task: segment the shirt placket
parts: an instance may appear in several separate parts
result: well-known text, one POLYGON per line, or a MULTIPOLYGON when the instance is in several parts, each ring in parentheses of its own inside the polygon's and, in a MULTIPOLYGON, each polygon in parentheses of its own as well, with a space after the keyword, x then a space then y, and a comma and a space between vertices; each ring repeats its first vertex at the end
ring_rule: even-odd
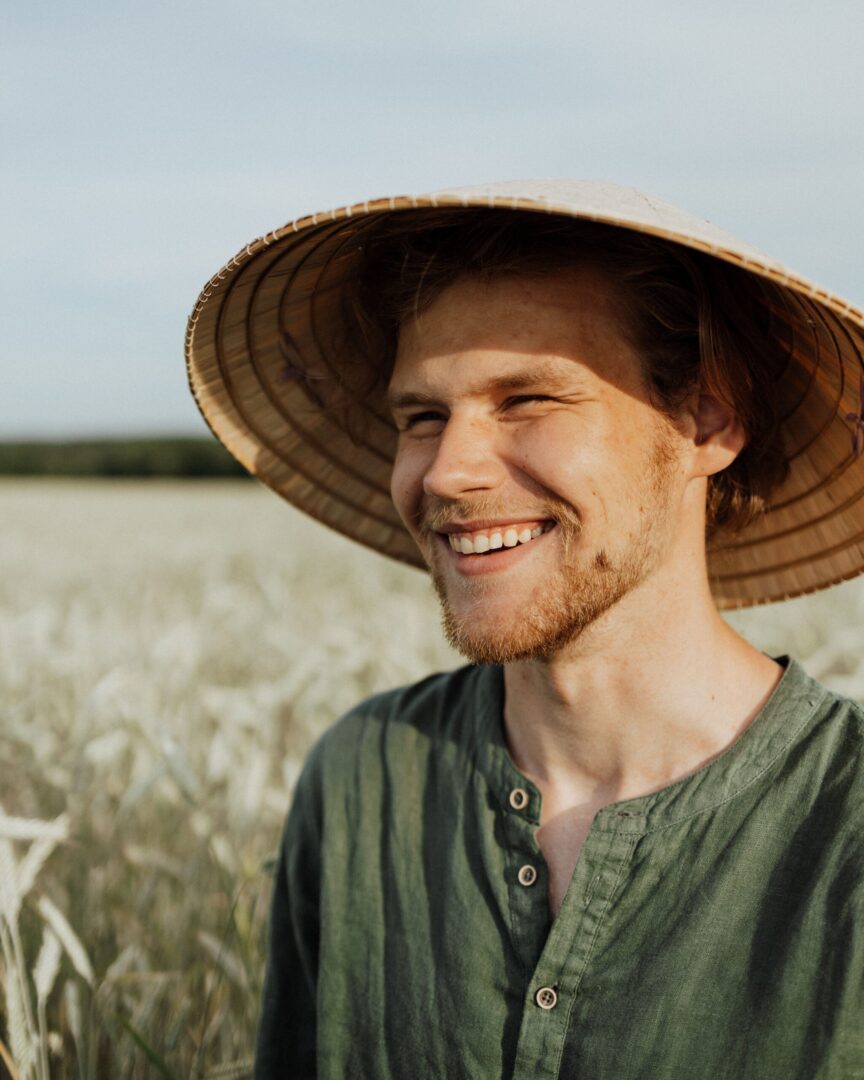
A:
MULTIPOLYGON (((601 934, 614 933, 613 897, 626 885, 627 874, 636 841, 646 828, 643 814, 617 806, 599 812, 581 849, 574 874, 558 915, 549 927, 548 906, 548 870, 533 836, 540 816, 540 796, 525 785, 531 796, 524 809, 535 853, 529 864, 537 869, 537 881, 521 893, 511 885, 514 940, 525 958, 537 958, 529 969, 513 1076, 514 1080, 540 1080, 558 1077, 582 981, 590 968, 594 946, 601 934)), ((513 865, 523 857, 524 850, 513 851, 513 865)))
POLYGON ((511 935, 514 947, 525 973, 526 981, 530 977, 542 952, 549 930, 548 891, 548 870, 536 840, 536 832, 540 818, 541 796, 535 787, 517 775, 513 777, 504 792, 504 833, 505 849, 504 870, 509 904, 511 935))

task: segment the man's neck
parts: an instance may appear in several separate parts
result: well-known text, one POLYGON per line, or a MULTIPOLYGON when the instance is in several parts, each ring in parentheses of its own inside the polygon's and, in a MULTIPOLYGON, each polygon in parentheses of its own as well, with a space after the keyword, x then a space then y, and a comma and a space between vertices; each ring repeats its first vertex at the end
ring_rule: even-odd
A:
POLYGON ((661 574, 623 599, 552 660, 512 663, 505 668, 505 735, 515 763, 538 787, 542 796, 541 820, 537 838, 547 864, 550 913, 554 919, 562 903, 580 852, 597 811, 606 805, 660 790, 699 769, 729 746, 757 715, 781 677, 781 668, 734 633, 717 614, 705 578, 686 588, 673 574, 661 574))
POLYGON ((505 733, 515 762, 544 792, 544 815, 578 805, 591 809, 658 790, 697 770, 728 747, 756 716, 779 679, 782 669, 735 634, 716 612, 706 582, 694 589, 664 588, 662 578, 638 594, 630 594, 552 660, 516 662, 505 667, 505 733))

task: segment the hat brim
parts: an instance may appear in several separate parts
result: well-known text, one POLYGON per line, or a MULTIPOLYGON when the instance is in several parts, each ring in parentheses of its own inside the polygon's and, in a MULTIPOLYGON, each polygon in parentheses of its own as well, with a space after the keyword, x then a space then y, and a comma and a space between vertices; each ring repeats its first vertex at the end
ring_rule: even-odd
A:
POLYGON ((790 460, 790 474, 761 518, 740 533, 723 539, 709 551, 709 579, 718 608, 731 609, 798 596, 850 578, 864 571, 864 468, 859 456, 864 440, 862 373, 864 369, 864 313, 708 223, 632 189, 582 180, 501 184, 366 202, 297 220, 249 244, 206 285, 189 319, 185 349, 189 382, 199 408, 217 438, 257 478, 300 509, 330 527, 394 559, 423 569, 425 564, 390 500, 389 483, 397 436, 383 401, 365 401, 362 425, 352 425, 336 405, 336 357, 345 356, 344 291, 355 270, 363 231, 382 214, 405 214, 435 208, 524 210, 584 219, 653 235, 709 254, 775 283, 783 310, 774 313, 792 361, 784 381, 784 437, 790 460))

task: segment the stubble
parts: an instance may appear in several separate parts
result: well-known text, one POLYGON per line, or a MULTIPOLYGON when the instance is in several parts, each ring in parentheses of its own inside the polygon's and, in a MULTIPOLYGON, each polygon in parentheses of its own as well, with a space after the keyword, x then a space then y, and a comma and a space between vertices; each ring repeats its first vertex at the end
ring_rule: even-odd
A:
MULTIPOLYGON (((462 580, 459 587, 469 592, 469 600, 461 605, 464 613, 456 613, 448 595, 447 578, 435 560, 431 566, 432 581, 442 607, 442 627, 450 645, 474 664, 503 664, 530 659, 547 661, 576 639, 650 575, 660 560, 661 537, 668 532, 668 482, 675 457, 669 439, 660 435, 645 479, 646 509, 640 531, 617 553, 603 548, 587 553, 581 540, 583 529, 578 512, 568 504, 555 500, 547 501, 540 516, 554 520, 562 553, 560 573, 550 575, 519 610, 492 626, 481 615, 485 598, 503 589, 496 575, 474 577, 462 580)), ((428 509, 424 517, 424 530, 434 531, 435 522, 455 518, 473 520, 500 516, 500 508, 491 507, 484 499, 428 509)))

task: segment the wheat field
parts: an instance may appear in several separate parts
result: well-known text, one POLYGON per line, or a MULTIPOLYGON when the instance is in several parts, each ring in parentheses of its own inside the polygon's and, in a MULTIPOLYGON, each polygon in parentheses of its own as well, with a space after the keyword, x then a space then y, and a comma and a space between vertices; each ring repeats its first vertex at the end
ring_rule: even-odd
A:
MULTIPOLYGON (((0 539, 0 977, 0 1073, 22 1080, 250 1076, 272 864, 295 776, 312 739, 342 712, 367 694, 459 663, 439 634, 436 602, 423 575, 380 558, 306 520, 264 489, 241 482, 0 481, 4 526, 0 539)), ((816 596, 734 616, 731 621, 766 652, 795 654, 815 676, 852 697, 864 698, 864 665, 861 661, 864 588, 855 581, 816 596)))

